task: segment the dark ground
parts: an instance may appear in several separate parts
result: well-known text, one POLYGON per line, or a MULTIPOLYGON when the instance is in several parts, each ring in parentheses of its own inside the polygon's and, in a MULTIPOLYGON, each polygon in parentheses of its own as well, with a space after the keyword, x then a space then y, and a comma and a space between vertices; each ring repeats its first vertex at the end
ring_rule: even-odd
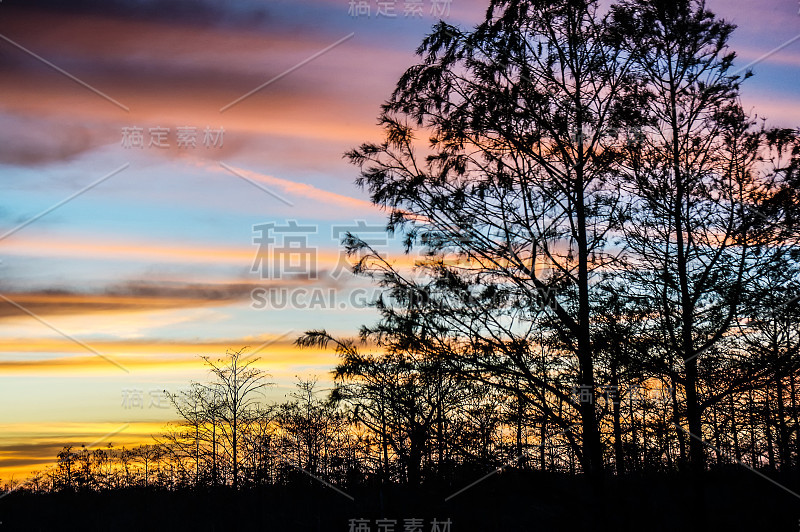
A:
MULTIPOLYGON (((225 531, 229 530, 349 532, 349 519, 368 518, 371 532, 405 532, 404 519, 423 518, 422 532, 436 531, 432 520, 451 521, 449 532, 529 531, 673 531, 696 530, 800 531, 800 498, 747 470, 710 473, 705 478, 704 503, 692 503, 693 485, 689 478, 673 475, 653 475, 607 480, 601 494, 594 496, 584 479, 548 473, 507 471, 492 476, 446 502, 446 498, 475 479, 441 488, 425 487, 415 493, 396 487, 382 490, 364 486, 347 490, 355 502, 319 483, 245 490, 236 493, 230 490, 189 490, 177 492, 137 489, 98 493, 12 494, 0 499, 0 532, 66 530, 95 531, 225 531), (394 529, 377 527, 376 520, 385 518, 397 520, 394 529), (699 520, 699 508, 705 509, 706 525, 699 520)), ((778 475, 773 473, 768 476, 796 493, 800 493, 800 473, 778 475)))

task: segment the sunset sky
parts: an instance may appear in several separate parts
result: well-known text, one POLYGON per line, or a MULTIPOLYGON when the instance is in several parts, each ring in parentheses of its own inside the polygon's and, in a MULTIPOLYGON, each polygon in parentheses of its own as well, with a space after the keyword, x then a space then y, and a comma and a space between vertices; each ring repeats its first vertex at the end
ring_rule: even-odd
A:
MULTIPOLYGON (((319 376, 324 388, 336 357, 327 351, 297 351, 291 344, 305 330, 322 327, 345 336, 376 316, 361 303, 372 295, 370 284, 349 274, 338 236, 351 229, 397 258, 398 242, 381 231, 385 217, 353 183, 358 173, 341 155, 362 142, 381 140, 375 117, 402 72, 415 62, 414 50, 438 17, 467 29, 481 20, 485 0, 422 0, 416 17, 412 0, 383 1, 392 11, 379 13, 380 2, 369 0, 370 16, 355 12, 349 0, 77 0, 73 2, 5 0, 0 5, 0 406, 0 480, 19 479, 49 463, 64 444, 128 445, 145 441, 172 418, 160 390, 177 391, 206 376, 199 355, 222 356, 228 348, 252 347, 275 383, 267 399, 281 401, 297 377, 319 376), (279 247, 299 249, 278 256, 253 242, 261 233, 279 247), (266 309, 252 301, 252 290, 273 294, 266 309), (135 141, 140 127, 143 147, 135 141)), ((707 6, 739 26, 730 43, 738 55, 737 68, 756 63, 741 96, 745 107, 777 126, 800 126, 800 6, 796 0, 716 0, 707 6)))

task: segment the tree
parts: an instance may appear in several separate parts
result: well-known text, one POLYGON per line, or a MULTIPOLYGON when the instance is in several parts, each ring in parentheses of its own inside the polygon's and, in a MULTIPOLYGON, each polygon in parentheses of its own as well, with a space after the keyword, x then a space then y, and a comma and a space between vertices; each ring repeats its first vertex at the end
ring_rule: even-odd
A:
POLYGON ((354 341, 337 339, 324 331, 310 331, 296 341, 302 347, 334 345, 341 359, 334 372, 336 386, 331 395, 333 402, 347 404, 354 422, 366 426, 379 440, 382 479, 386 482, 390 477, 390 453, 398 457, 404 469, 406 483, 416 487, 422 480, 423 462, 431 456, 434 439, 441 444, 438 449, 437 458, 441 467, 443 457, 444 421, 453 407, 463 400, 463 386, 444 374, 439 360, 427 358, 420 352, 408 349, 399 349, 378 335, 369 336, 365 328, 365 341, 368 337, 377 342, 376 353, 363 354, 354 341))
POLYGON ((58 453, 57 458, 56 472, 54 473, 53 488, 61 490, 66 490, 70 491, 74 489, 74 479, 75 473, 76 455, 72 450, 72 446, 66 446, 58 453))
POLYGON ((200 485, 201 468, 211 452, 213 485, 216 485, 216 461, 214 441, 211 442, 212 449, 208 451, 208 440, 214 438, 215 432, 212 428, 209 436, 209 423, 215 426, 214 415, 216 405, 205 387, 198 383, 192 383, 189 389, 176 394, 166 392, 171 404, 182 421, 172 430, 164 434, 159 442, 165 451, 170 454, 176 463, 183 464, 184 459, 188 457, 194 464, 194 485, 200 485))
MULTIPOLYGON (((373 202, 390 211, 389 229, 405 231, 408 249, 416 245, 433 254, 450 251, 461 261, 457 267, 440 264, 426 273, 449 281, 451 290, 474 293, 476 288, 494 286, 513 293, 516 305, 527 311, 510 327, 492 318, 479 325, 494 344, 505 344, 506 362, 494 361, 496 369, 511 363, 525 379, 534 375, 515 352, 530 342, 530 326, 541 309, 541 299, 552 301, 552 319, 548 322, 559 335, 575 339, 565 343, 577 361, 577 385, 595 395, 595 353, 591 344, 591 293, 598 272, 614 266, 616 253, 609 245, 616 229, 619 197, 613 184, 621 151, 620 132, 636 121, 640 96, 628 71, 630 59, 616 46, 609 19, 599 11, 598 1, 572 0, 557 3, 496 0, 489 5, 486 21, 469 34, 441 22, 417 50, 424 61, 406 71, 380 117, 387 134, 383 144, 365 144, 347 155, 363 171, 357 183, 370 191, 373 202), (429 154, 421 156, 417 133, 429 134, 429 154)), ((603 470, 602 449, 593 399, 575 403, 566 394, 561 400, 578 410, 582 435, 581 461, 585 471, 598 480, 603 470)), ((536 377, 529 385, 540 390, 547 385, 536 377)))
POLYGON ((797 296, 800 292, 800 271, 797 261, 780 260, 775 262, 775 268, 763 272, 748 291, 748 303, 744 314, 746 319, 739 325, 737 337, 740 349, 749 355, 744 359, 760 370, 759 374, 747 373, 749 386, 762 388, 766 396, 764 402, 767 427, 775 424, 779 464, 781 469, 787 469, 792 465, 790 435, 798 430, 794 383, 800 364, 800 307, 797 296))
MULTIPOLYGON (((209 397, 215 398, 214 407, 210 414, 221 419, 220 429, 228 444, 226 450, 229 454, 232 466, 232 482, 235 489, 239 486, 239 445, 242 426, 250 421, 250 416, 257 407, 259 397, 270 383, 266 382, 268 374, 252 365, 260 359, 248 359, 243 355, 247 347, 236 350, 228 350, 224 358, 213 360, 208 356, 201 357, 207 365, 214 380, 206 387, 209 397)), ((216 428, 215 420, 212 425, 216 428)))
POLYGON ((149 487, 151 484, 150 480, 152 471, 154 466, 157 466, 163 455, 163 449, 158 445, 151 445, 143 444, 134 449, 134 457, 138 459, 144 468, 143 483, 144 487, 149 487))
MULTIPOLYGON (((721 355, 741 315, 742 296, 774 257, 774 246, 783 247, 777 231, 768 229, 767 215, 760 211, 773 193, 776 170, 766 158, 768 132, 745 114, 737 98, 742 76, 730 73, 735 56, 726 46, 734 26, 713 16, 701 0, 633 0, 614 7, 614 17, 641 84, 645 107, 639 139, 626 150, 625 189, 628 197, 624 229, 631 292, 658 302, 659 317, 650 321, 662 334, 665 373, 676 371, 684 392, 690 459, 695 472, 704 470, 703 415, 707 402, 701 397, 702 377, 698 371, 705 356, 721 355)), ((733 368, 726 369, 729 376, 734 374, 733 368)))

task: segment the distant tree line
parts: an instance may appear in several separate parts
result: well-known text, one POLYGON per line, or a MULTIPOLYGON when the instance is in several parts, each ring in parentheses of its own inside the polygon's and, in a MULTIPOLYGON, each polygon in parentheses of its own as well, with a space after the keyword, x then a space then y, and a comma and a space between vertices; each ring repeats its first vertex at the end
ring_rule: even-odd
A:
MULTIPOLYGON (((133 488, 173 489, 270 486, 315 482, 311 476, 345 489, 361 485, 447 485, 502 467, 574 474, 582 471, 580 448, 580 420, 577 414, 567 417, 570 405, 590 396, 583 389, 572 387, 559 364, 547 368, 548 348, 541 349, 540 367, 564 393, 563 401, 556 406, 567 427, 549 420, 519 389, 519 381, 509 381, 501 386, 462 377, 434 359, 412 350, 400 353, 383 350, 362 353, 355 341, 334 339, 321 333, 309 333, 299 341, 307 345, 333 342, 342 360, 335 372, 336 385, 332 392, 322 392, 314 380, 299 380, 287 401, 268 405, 262 398, 267 376, 251 364, 258 359, 246 359, 245 350, 230 351, 224 359, 207 362, 211 369, 211 383, 193 383, 188 390, 170 396, 179 418, 150 444, 117 448, 64 447, 52 468, 34 474, 21 489, 32 492, 65 491, 85 492, 133 488)), ((614 466, 618 474, 664 472, 680 469, 685 462, 687 433, 673 425, 681 398, 673 382, 641 372, 634 374, 623 364, 616 380, 603 379, 602 392, 594 397, 605 462, 614 466)), ((709 406, 703 432, 712 446, 707 466, 720 469, 741 462, 751 467, 785 471, 797 469, 800 456, 798 372, 787 370, 785 374, 763 383, 752 383, 709 406)), ((21 486, 5 485, 6 491, 21 486)))

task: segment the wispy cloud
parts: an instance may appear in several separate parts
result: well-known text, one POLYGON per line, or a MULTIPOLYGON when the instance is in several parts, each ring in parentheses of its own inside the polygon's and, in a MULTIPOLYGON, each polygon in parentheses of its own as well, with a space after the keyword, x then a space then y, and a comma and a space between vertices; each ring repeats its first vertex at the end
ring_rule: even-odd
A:
POLYGON ((288 196, 326 205, 349 209, 358 209, 353 211, 366 214, 373 212, 379 212, 379 208, 368 201, 324 190, 309 184, 296 182, 230 165, 229 166, 249 179, 269 186, 279 190, 288 196))

